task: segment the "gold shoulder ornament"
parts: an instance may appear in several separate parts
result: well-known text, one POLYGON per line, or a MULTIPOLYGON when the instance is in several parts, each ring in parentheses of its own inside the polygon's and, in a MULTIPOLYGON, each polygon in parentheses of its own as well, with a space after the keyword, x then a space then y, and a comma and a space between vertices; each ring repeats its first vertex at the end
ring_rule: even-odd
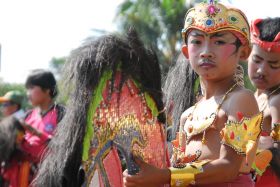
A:
POLYGON ((225 127, 221 130, 222 144, 227 145, 231 147, 239 154, 246 155, 246 161, 248 156, 253 151, 257 145, 257 140, 260 134, 261 130, 261 126, 263 119, 263 113, 261 112, 256 115, 250 118, 244 117, 238 122, 236 121, 228 121, 225 125, 225 127))

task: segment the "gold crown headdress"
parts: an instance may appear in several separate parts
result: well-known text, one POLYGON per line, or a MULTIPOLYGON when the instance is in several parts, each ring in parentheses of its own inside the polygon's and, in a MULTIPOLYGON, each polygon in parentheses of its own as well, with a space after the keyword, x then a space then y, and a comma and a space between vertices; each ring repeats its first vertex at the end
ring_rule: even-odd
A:
POLYGON ((182 35, 185 42, 188 32, 192 29, 197 29, 203 31, 207 33, 212 33, 222 31, 232 31, 241 41, 243 45, 248 44, 250 40, 250 29, 249 24, 245 15, 241 10, 233 8, 228 8, 225 6, 212 0, 210 0, 208 4, 206 1, 197 4, 186 13, 184 27, 182 31, 182 35))

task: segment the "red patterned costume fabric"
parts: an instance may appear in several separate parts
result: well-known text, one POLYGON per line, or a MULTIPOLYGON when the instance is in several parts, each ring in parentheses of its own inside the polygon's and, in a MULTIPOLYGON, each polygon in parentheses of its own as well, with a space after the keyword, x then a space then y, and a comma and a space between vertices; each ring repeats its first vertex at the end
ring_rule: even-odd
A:
POLYGON ((154 111, 157 114, 154 101, 144 93, 141 93, 135 82, 130 79, 126 80, 121 88, 120 92, 116 91, 119 86, 121 78, 121 74, 118 70, 116 74, 112 94, 110 94, 110 82, 108 79, 106 82, 105 88, 102 94, 103 99, 95 110, 93 118, 94 135, 91 141, 92 143, 89 150, 89 157, 85 162, 85 170, 88 176, 88 185, 93 184, 96 177, 93 176, 98 174, 100 186, 114 186, 119 187, 123 186, 122 177, 122 169, 117 150, 119 151, 126 161, 129 172, 133 173, 138 168, 134 164, 131 158, 130 153, 140 157, 147 162, 160 168, 167 167, 165 140, 165 136, 163 126, 156 118, 153 114, 147 103, 147 99, 153 105, 154 111), (111 95, 110 100, 106 102, 106 100, 111 95), (95 165, 92 164, 92 160, 95 160, 95 165), (104 166, 105 172, 102 169, 104 166), (93 167, 97 165, 99 167, 93 167))

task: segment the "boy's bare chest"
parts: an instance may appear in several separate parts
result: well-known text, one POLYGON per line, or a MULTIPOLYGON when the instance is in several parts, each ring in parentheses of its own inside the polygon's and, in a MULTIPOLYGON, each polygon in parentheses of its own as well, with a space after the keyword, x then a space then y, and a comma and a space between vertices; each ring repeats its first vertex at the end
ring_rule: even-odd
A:
POLYGON ((257 97, 257 101, 258 105, 260 111, 262 111, 264 116, 263 121, 262 128, 263 132, 265 132, 270 133, 271 131, 271 114, 269 104, 270 101, 269 96, 268 96, 264 94, 260 95, 262 96, 257 97))
POLYGON ((200 155, 199 159, 215 159, 219 157, 220 150, 221 146, 221 138, 219 130, 211 128, 209 128, 206 133, 205 135, 201 134, 194 136, 188 141, 186 147, 186 151, 185 153, 186 155, 191 154, 189 155, 195 154, 199 149, 201 152, 201 157, 200 155), (203 144, 202 142, 203 136, 205 136, 205 140, 203 144))
POLYGON ((189 139, 194 136, 204 133, 209 129, 214 129, 220 131, 224 126, 225 121, 226 123, 226 115, 223 111, 223 110, 218 108, 218 106, 217 102, 213 101, 209 101, 207 102, 199 103, 199 105, 193 107, 193 108, 189 113, 184 123, 184 130, 186 134, 188 139, 189 139))
POLYGON ((224 127, 227 120, 227 116, 223 109, 219 109, 217 112, 217 106, 213 103, 212 107, 208 105, 200 108, 198 108, 197 112, 198 116, 194 115, 192 120, 186 119, 184 127, 184 131, 186 132, 187 138, 186 150, 186 154, 195 154, 199 150, 201 151, 201 155, 198 159, 216 159, 219 157, 221 145, 221 137, 220 132, 224 127))

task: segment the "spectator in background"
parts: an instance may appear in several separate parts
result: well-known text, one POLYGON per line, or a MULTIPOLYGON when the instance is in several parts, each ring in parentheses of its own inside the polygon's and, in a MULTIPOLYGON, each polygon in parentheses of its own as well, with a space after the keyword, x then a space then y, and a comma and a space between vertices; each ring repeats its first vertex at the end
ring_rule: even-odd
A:
POLYGON ((262 130, 259 142, 258 148, 261 152, 257 156, 257 161, 254 168, 258 177, 257 178, 256 187, 268 186, 271 187, 280 187, 280 44, 280 17, 273 18, 257 19, 252 22, 251 27, 251 33, 252 51, 248 61, 248 74, 252 84, 256 87, 255 97, 256 97, 260 110, 263 111, 264 115, 262 130), (271 164, 266 168, 265 160, 271 164), (270 157, 273 159, 270 162, 270 157))
MULTIPOLYGON (((24 130, 23 136, 19 135, 15 136, 17 141, 17 146, 15 147, 17 154, 13 154, 10 158, 5 160, 5 164, 1 166, 0 186, 19 187, 29 187, 33 178, 37 171, 37 166, 48 143, 54 134, 54 130, 64 114, 64 107, 55 103, 55 98, 58 94, 56 82, 54 76, 51 72, 44 70, 34 70, 28 77, 25 84, 29 101, 34 108, 27 112, 22 120, 19 121, 24 130)), ((5 120, 6 126, 15 127, 15 122, 11 120, 5 120)), ((10 141, 14 141, 13 137, 10 141)))
POLYGON ((0 97, 1 109, 1 111, 4 117, 6 117, 12 115, 16 118, 19 119, 20 119, 24 118, 25 114, 24 110, 22 108, 22 104, 24 99, 24 95, 19 91, 14 90, 7 92, 4 96, 0 97))
POLYGON ((27 112, 25 119, 25 123, 33 128, 25 134, 25 136, 22 147, 25 152, 29 153, 33 160, 37 163, 40 159, 43 152, 48 142, 52 138, 55 129, 58 123, 62 118, 64 114, 65 108, 60 105, 55 103, 55 98, 58 93, 56 81, 54 75, 49 71, 39 69, 31 72, 26 81, 25 85, 27 89, 27 93, 28 99, 34 108, 27 112))

